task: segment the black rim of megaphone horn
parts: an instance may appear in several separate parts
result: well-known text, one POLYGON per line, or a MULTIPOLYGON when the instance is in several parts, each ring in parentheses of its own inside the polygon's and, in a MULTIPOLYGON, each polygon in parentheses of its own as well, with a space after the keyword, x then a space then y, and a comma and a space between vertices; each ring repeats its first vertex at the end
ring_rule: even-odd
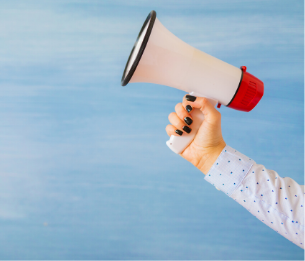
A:
POLYGON ((127 85, 130 80, 132 77, 140 61, 145 49, 155 22, 156 17, 156 13, 154 10, 149 13, 139 33, 136 41, 130 54, 125 67, 121 81, 121 85, 123 86, 127 85), (142 43, 139 49, 139 51, 127 75, 125 76, 126 71, 130 60, 134 51, 138 41, 147 23, 149 23, 147 30, 142 43))

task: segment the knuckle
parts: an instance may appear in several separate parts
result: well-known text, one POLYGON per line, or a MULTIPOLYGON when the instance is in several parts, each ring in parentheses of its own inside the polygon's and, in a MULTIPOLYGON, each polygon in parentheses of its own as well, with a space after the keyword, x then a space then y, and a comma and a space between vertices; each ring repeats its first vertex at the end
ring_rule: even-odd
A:
POLYGON ((167 125, 165 129, 167 134, 170 136, 172 133, 172 125, 168 124, 170 125, 167 125))
POLYGON ((215 112, 213 116, 216 121, 220 121, 221 119, 221 113, 219 111, 215 110, 215 112))
POLYGON ((168 117, 169 121, 170 120, 174 118, 176 113, 175 112, 171 112, 168 117))
POLYGON ((203 109, 207 104, 208 103, 208 99, 203 97, 204 98, 200 99, 200 101, 199 104, 200 102, 200 107, 203 109))
POLYGON ((175 110, 176 112, 180 111, 182 104, 183 103, 178 103, 177 105, 176 103, 175 110))
POLYGON ((207 104, 208 100, 208 99, 203 97, 201 100, 201 105, 204 106, 207 104))

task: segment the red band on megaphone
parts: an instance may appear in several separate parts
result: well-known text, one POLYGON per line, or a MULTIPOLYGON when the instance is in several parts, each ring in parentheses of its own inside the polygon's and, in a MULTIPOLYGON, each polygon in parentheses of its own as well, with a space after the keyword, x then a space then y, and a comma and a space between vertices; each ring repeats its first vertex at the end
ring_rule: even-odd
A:
POLYGON ((247 67, 243 66, 241 68, 243 72, 242 78, 238 89, 234 97, 227 107, 233 108, 234 109, 248 112, 250 111, 255 107, 262 97, 264 93, 264 86, 263 82, 254 76, 246 72, 246 68, 247 67))

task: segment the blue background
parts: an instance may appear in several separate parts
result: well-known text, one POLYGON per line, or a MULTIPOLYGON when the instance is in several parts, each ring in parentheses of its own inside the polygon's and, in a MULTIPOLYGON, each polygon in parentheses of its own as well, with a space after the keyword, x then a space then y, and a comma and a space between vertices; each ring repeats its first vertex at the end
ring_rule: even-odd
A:
POLYGON ((237 67, 245 64, 250 72, 265 82, 265 94, 258 106, 250 114, 221 107, 224 139, 229 145, 283 176, 288 176, 303 184, 304 134, 304 1, 274 0, 242 1, 238 0, 158 1, 84 1, 74 0, 26 1, 2 0, 0 4, 0 239, 0 259, 258 259, 304 259, 303 250, 279 235, 249 213, 244 208, 203 180, 205 176, 189 163, 171 152, 165 145, 167 117, 184 95, 180 90, 149 84, 130 84, 123 88, 120 84, 121 75, 130 51, 142 24, 150 10, 156 10, 158 19, 173 33, 187 43, 237 67))

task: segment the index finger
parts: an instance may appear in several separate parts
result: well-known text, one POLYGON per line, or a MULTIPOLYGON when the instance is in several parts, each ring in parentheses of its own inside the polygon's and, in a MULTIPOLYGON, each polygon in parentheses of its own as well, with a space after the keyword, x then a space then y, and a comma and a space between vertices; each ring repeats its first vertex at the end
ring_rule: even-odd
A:
POLYGON ((220 113, 219 112, 210 102, 207 98, 203 97, 198 97, 187 94, 183 98, 182 106, 187 109, 190 107, 187 108, 188 105, 194 108, 200 109, 206 118, 215 118, 216 115, 218 117, 220 113))

